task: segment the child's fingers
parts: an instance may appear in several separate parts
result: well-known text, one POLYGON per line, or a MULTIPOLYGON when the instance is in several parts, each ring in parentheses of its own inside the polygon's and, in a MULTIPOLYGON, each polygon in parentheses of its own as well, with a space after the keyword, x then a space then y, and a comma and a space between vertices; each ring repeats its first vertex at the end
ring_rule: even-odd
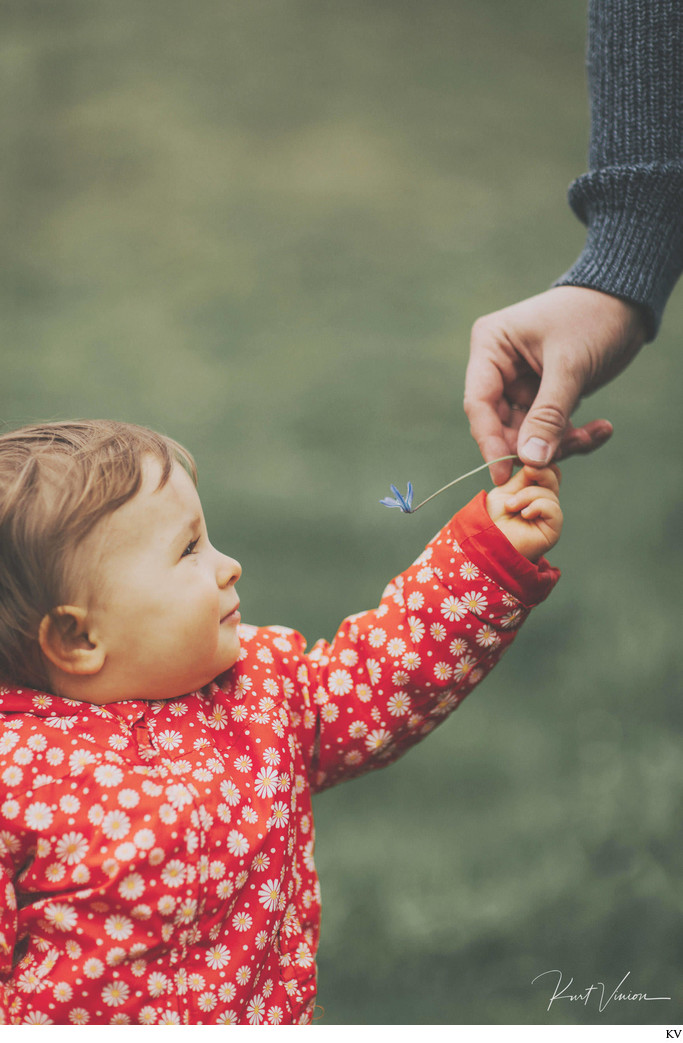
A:
POLYGON ((525 507, 519 512, 525 521, 533 521, 541 518, 549 521, 561 518, 561 510, 558 500, 543 497, 539 497, 525 507))
POLYGON ((516 493, 506 497, 504 502, 506 510, 512 513, 522 512, 535 501, 539 500, 551 501, 559 505, 557 494, 554 490, 534 485, 527 485, 516 493))
POLYGON ((510 479, 502 486, 499 487, 500 491, 506 494, 513 494, 524 488, 528 483, 528 482, 525 476, 525 468, 523 467, 514 473, 510 479))
POLYGON ((552 465, 542 468, 537 468, 526 466, 523 468, 526 478, 526 483, 542 487, 558 494, 561 478, 561 473, 559 469, 556 465, 552 465))
POLYGON ((561 476, 559 469, 554 465, 542 468, 537 468, 526 465, 520 468, 504 486, 500 487, 505 494, 514 494, 527 487, 540 486, 548 489, 558 494, 561 476))

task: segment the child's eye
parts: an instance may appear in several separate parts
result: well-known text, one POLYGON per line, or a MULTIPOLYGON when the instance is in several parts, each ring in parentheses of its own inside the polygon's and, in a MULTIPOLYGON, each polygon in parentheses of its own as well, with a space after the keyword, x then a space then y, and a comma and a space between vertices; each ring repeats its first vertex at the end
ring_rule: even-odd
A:
POLYGON ((197 538, 189 543, 183 552, 180 558, 193 554, 198 543, 199 539, 197 538))

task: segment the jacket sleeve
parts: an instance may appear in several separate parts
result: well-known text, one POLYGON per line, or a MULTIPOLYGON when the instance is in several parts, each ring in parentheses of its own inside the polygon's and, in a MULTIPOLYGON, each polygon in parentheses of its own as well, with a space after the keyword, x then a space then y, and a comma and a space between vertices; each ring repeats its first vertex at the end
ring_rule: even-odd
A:
POLYGON ((683 6, 679 0, 591 0, 588 36, 588 73, 591 105, 590 170, 571 184, 568 197, 573 210, 588 229, 584 250, 572 268, 554 284, 591 287, 640 305, 647 322, 649 340, 656 335, 665 306, 683 267, 683 6))
POLYGON ((11 1013, 9 1005, 11 1001, 4 983, 10 978, 13 968, 13 961, 18 927, 16 894, 12 881, 13 869, 5 843, 0 836, 0 1024, 9 1024, 11 1013))
POLYGON ((485 507, 486 495, 483 491, 432 540, 416 562, 388 585, 378 608, 346 619, 331 643, 320 641, 298 664, 299 731, 303 735, 312 787, 316 791, 394 760, 438 725, 488 673, 511 642, 531 607, 546 598, 560 574, 543 559, 535 566, 520 555, 490 519, 485 507))

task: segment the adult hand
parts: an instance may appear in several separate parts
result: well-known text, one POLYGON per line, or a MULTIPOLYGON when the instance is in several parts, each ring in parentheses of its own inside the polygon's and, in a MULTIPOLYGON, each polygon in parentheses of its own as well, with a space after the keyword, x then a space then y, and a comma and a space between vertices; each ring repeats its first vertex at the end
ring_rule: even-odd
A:
MULTIPOLYGON (((465 413, 485 461, 516 452, 523 463, 537 467, 576 453, 588 453, 604 444, 612 434, 611 422, 600 418, 575 428, 569 419, 581 398, 609 382, 630 363, 645 341, 646 329, 639 307, 601 292, 581 287, 560 286, 476 320, 472 331, 470 357, 465 380, 465 413)), ((491 466, 491 478, 497 485, 507 481, 512 470, 511 460, 491 466)))

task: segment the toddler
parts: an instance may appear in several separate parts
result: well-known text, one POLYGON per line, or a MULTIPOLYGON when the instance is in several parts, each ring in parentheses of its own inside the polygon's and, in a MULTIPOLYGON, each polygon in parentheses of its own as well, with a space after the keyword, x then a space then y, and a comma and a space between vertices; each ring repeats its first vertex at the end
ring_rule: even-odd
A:
POLYGON ((479 495, 440 531, 413 565, 386 588, 379 608, 346 619, 331 644, 320 640, 309 653, 301 635, 283 627, 258 628, 241 624, 237 588, 241 566, 209 543, 190 454, 173 440, 136 426, 101 420, 36 425, 0 436, 0 1020, 7 1024, 292 1024, 312 1020, 321 898, 313 859, 312 793, 394 760, 442 721, 498 661, 531 607, 545 598, 560 574, 542 557, 560 535, 557 469, 522 469, 504 486, 479 495))

